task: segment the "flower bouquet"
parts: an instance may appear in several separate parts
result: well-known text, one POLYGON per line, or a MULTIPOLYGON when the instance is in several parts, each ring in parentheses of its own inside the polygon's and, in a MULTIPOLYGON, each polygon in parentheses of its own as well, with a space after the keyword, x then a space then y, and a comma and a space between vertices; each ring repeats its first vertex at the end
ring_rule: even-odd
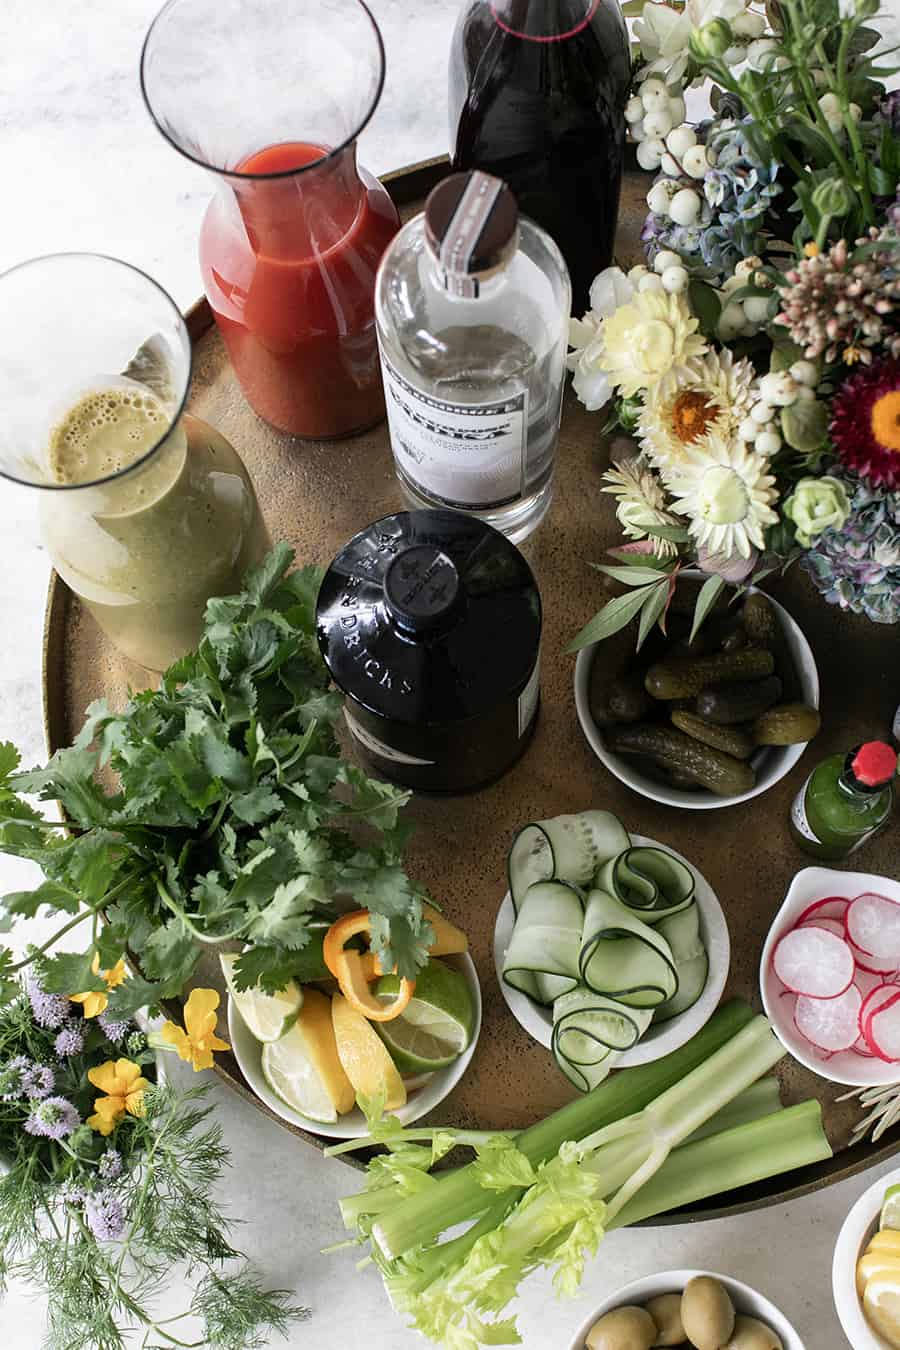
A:
MULTIPOLYGON (((265 1291, 227 1240, 228 1226, 210 1194, 227 1160, 219 1128, 208 1123, 209 1109, 198 1100, 203 1090, 181 1093, 156 1079, 152 1041, 131 1018, 110 1018, 102 992, 67 998, 47 991, 36 972, 0 1011, 0 1262, 5 1277, 17 1277, 43 1289, 48 1301, 47 1346, 52 1350, 121 1350, 139 1331, 142 1345, 246 1347, 262 1344, 270 1332, 284 1331, 302 1311, 289 1305, 281 1291, 265 1291), (197 1279, 190 1307, 181 1315, 160 1321, 153 1308, 179 1263, 197 1279)), ((196 1040, 188 1018, 188 1032, 167 1023, 158 1040, 182 1053, 184 1036, 196 1040)), ((125 972, 109 973, 111 988, 125 972)))
POLYGON ((900 287, 897 186, 900 175, 900 95, 886 94, 882 80, 895 71, 868 21, 878 13, 878 0, 781 0, 760 14, 740 0, 689 0, 683 8, 653 2, 638 6, 636 76, 625 114, 641 167, 654 173, 643 237, 647 262, 626 274, 612 267, 595 278, 587 315, 572 322, 570 364, 576 393, 589 410, 612 406, 607 430, 620 429, 637 440, 637 454, 614 464, 604 477, 626 539, 604 571, 626 586, 574 639, 574 650, 606 637, 639 615, 642 638, 665 614, 682 566, 689 562, 708 575, 694 611, 698 627, 725 585, 745 586, 798 559, 826 600, 883 624, 900 621, 900 287), (685 122, 685 90, 711 79, 713 116, 693 126, 685 122))

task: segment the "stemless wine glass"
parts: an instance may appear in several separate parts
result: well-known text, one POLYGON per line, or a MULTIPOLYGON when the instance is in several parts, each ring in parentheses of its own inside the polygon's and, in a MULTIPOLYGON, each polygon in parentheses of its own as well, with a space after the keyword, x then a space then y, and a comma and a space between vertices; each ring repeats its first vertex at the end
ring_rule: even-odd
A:
POLYGON ((260 560, 269 543, 251 481, 235 450, 214 428, 184 412, 191 371, 191 346, 182 317, 171 298, 147 275, 123 262, 97 254, 51 254, 22 264, 0 276, 0 475, 42 491, 40 518, 45 543, 56 570, 82 600, 115 645, 128 657, 151 670, 161 670, 198 643, 207 598, 236 591, 245 569, 260 560))
POLYGON ((348 435, 380 421, 384 408, 374 324, 374 287, 378 261, 400 222, 386 189, 356 164, 356 139, 375 111, 384 81, 384 50, 376 23, 362 0, 169 0, 152 24, 142 53, 141 80, 147 108, 160 131, 181 154, 215 173, 219 187, 201 227, 200 258, 205 291, 244 394, 257 413, 276 428, 301 437, 323 439, 348 435))

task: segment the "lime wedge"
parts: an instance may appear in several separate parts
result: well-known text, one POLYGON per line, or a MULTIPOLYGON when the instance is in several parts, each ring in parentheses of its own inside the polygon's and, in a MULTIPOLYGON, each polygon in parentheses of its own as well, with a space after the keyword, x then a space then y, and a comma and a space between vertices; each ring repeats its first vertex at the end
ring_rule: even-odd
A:
POLYGON ((301 1030, 296 1024, 279 1039, 263 1044, 261 1064, 263 1075, 268 1085, 281 1100, 305 1117, 317 1122, 334 1123, 337 1119, 337 1109, 301 1030))
MULTIPOLYGON (((401 1073, 427 1073, 450 1065, 467 1047, 471 1038, 474 1021, 474 1007, 466 977, 433 958, 419 973, 413 997, 402 1014, 389 1022, 373 1023, 401 1073)), ((381 977, 375 989, 376 996, 389 1000, 395 998, 399 990, 399 977, 392 975, 381 977)))
POLYGON ((880 1229, 900 1230, 900 1185, 892 1185, 885 1190, 879 1225, 880 1229))
POLYGON ((235 953, 220 954, 220 964, 227 987, 241 1017, 254 1037, 264 1043, 274 1041, 281 1037, 295 1021, 303 1002, 303 988, 291 980, 284 989, 273 995, 267 994, 257 987, 239 992, 234 986, 234 967, 239 955, 235 953))

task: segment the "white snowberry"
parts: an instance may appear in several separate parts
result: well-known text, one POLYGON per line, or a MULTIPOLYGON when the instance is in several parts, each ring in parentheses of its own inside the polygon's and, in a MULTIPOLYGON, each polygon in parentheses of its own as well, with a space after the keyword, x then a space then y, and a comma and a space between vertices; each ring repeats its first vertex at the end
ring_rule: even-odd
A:
POLYGON ((761 396, 766 403, 779 407, 789 406, 795 401, 797 385, 787 370, 767 373, 760 381, 759 387, 761 396))
POLYGON ((770 299, 766 296, 753 296, 746 298, 743 302, 744 311, 749 323, 756 325, 762 325, 768 320, 770 299))
POLYGON ((699 219, 701 212, 701 199, 697 192, 690 188, 682 188, 675 194, 670 205, 669 214, 675 225, 688 226, 695 223, 699 219))
POLYGON ((689 282, 689 274, 681 264, 668 267, 661 274, 662 287, 667 293, 676 294, 685 290, 689 282))
POLYGON ((644 115, 644 106, 639 96, 632 96, 625 105, 624 115, 626 122, 631 123, 640 121, 644 115))
POLYGON ((741 421, 738 427, 738 434, 740 438, 745 441, 755 441, 756 437, 759 433, 759 426, 750 416, 741 421))
POLYGON ((734 304, 726 304, 722 310, 718 322, 718 335, 721 340, 727 342, 740 335, 746 331, 746 320, 740 305, 734 304))
POLYGON ((686 151, 682 158, 682 166, 685 173, 694 178, 699 179, 704 177, 709 165, 705 145, 695 145, 686 151))
POLYGON ((782 443, 781 437, 775 430, 767 429, 758 434, 754 441, 754 447, 757 452, 763 455, 770 456, 776 454, 781 447, 782 443))
POLYGON ((672 118, 673 126, 677 127, 684 122, 686 115, 686 105, 684 97, 680 94, 670 96, 669 105, 670 114, 672 118))
POLYGON ((827 85, 828 81, 827 77, 824 71, 820 69, 812 69, 810 73, 812 77, 813 83, 816 88, 823 88, 827 85))
POLYGON ((636 287, 641 279, 649 273, 650 269, 645 264, 637 264, 628 271, 627 276, 632 285, 636 287))
POLYGON ((748 45, 746 54, 748 62, 752 68, 761 71, 774 61, 777 44, 773 38, 761 38, 751 41, 748 45))
POLYGON ((761 426, 771 422, 774 415, 774 410, 770 405, 763 401, 758 401, 752 408, 750 412, 750 416, 755 422, 761 426))
POLYGON ((732 31, 739 37, 748 41, 759 39, 765 31, 766 21, 762 15, 750 11, 746 11, 736 16, 732 21, 732 31))
POLYGON ((677 253, 671 250, 662 249, 656 256, 653 263, 653 268, 658 274, 662 275, 667 268, 681 266, 681 258, 677 253))
POLYGON ((631 139, 635 144, 640 144, 646 139, 646 135, 642 121, 636 123, 632 123, 629 128, 631 139))
POLYGON ((668 107, 646 112, 643 121, 644 129, 648 136, 652 137, 665 138, 672 129, 673 125, 668 107))
POLYGON ((644 109, 648 112, 661 109, 669 110, 669 93, 665 84, 661 79, 650 77, 640 87, 640 96, 644 109))
POLYGON ((662 292, 664 288, 662 278, 653 272, 648 272, 638 282, 637 288, 639 292, 662 292))
POLYGON ((672 178, 678 178, 681 173, 680 163, 667 151, 662 157, 660 166, 663 173, 672 178))
POLYGON ((664 178, 657 181, 649 191, 646 199, 648 207, 652 213, 664 216, 668 215, 670 202, 679 189, 677 181, 670 178, 664 178))
POLYGON ((686 151, 697 143, 697 137, 693 127, 686 125, 681 125, 675 127, 665 138, 666 147, 670 154, 677 159, 684 155, 686 151))
POLYGON ((637 162, 641 168, 650 171, 657 170, 660 166, 662 156, 665 152, 662 140, 658 138, 651 138, 643 141, 638 145, 636 153, 637 162))
POLYGON ((809 360, 802 359, 793 363, 789 370, 791 377, 800 385, 814 388, 818 382, 818 371, 815 363, 809 360))

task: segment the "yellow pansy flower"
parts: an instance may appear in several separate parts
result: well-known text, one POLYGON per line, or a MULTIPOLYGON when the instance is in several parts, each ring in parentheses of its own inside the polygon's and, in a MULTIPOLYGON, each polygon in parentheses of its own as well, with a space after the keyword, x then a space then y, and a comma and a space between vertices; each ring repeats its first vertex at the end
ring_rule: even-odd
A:
POLYGON ((163 1026, 160 1034, 163 1041, 173 1046, 182 1060, 192 1063, 195 1071, 213 1067, 213 1051, 230 1050, 230 1045, 215 1035, 217 1020, 216 1010, 219 1006, 220 996, 214 989, 196 988, 191 993, 184 1007, 184 1029, 169 1020, 163 1026))
POLYGON ((149 1082, 141 1076, 140 1065, 123 1058, 116 1061, 108 1061, 89 1070, 88 1077, 91 1084, 106 1095, 95 1100, 94 1106, 95 1114, 88 1118, 87 1124, 104 1136, 109 1135, 127 1111, 134 1116, 141 1116, 144 1110, 143 1093, 149 1082))
MULTIPOLYGON (((70 1001, 82 1004, 85 1018, 93 1018, 106 1010, 108 1003, 108 993, 88 990, 88 992, 69 995, 70 1001)), ((105 982, 109 991, 124 983, 127 975, 123 957, 109 970, 101 972, 99 962, 99 953, 95 953, 91 968, 93 973, 100 976, 105 982)))

